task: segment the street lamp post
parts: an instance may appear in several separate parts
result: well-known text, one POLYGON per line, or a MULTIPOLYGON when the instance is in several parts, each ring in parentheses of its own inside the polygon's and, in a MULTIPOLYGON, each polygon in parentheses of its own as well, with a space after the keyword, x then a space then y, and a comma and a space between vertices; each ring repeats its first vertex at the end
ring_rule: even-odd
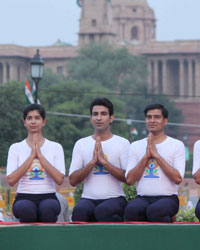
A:
POLYGON ((40 57, 39 50, 38 48, 37 51, 35 55, 31 60, 30 62, 31 68, 31 76, 33 80, 35 83, 35 87, 36 87, 35 91, 35 95, 34 102, 37 103, 38 95, 38 84, 41 79, 42 79, 43 73, 43 68, 44 64, 43 59, 40 57))

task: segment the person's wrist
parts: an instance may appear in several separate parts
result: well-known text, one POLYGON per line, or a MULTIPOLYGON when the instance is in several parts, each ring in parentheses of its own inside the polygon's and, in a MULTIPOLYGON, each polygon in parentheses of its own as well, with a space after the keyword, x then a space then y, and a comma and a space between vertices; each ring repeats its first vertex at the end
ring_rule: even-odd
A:
POLYGON ((90 161, 90 164, 94 166, 96 163, 96 159, 95 161, 94 159, 90 161))
POLYGON ((143 158, 145 161, 148 161, 150 157, 149 156, 148 154, 145 154, 143 158))

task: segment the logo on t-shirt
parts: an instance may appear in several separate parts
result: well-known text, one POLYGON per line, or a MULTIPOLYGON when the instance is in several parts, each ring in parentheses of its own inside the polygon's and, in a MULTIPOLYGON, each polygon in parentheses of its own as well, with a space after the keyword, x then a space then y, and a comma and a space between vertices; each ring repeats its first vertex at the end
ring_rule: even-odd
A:
MULTIPOLYGON (((108 170, 103 166, 103 164, 98 161, 96 165, 94 166, 93 170, 93 174, 96 175, 105 175, 109 174, 108 170)), ((108 159, 107 155, 104 155, 105 159, 108 160, 108 159)))
POLYGON ((44 178, 44 170, 41 165, 40 161, 39 161, 36 157, 33 161, 29 170, 29 175, 33 177, 28 178, 30 179, 28 180, 43 180, 44 178))
POLYGON ((146 167, 145 168, 144 174, 144 178, 160 178, 159 175, 159 171, 158 173, 159 167, 159 166, 156 161, 155 159, 150 159, 148 162, 146 167))

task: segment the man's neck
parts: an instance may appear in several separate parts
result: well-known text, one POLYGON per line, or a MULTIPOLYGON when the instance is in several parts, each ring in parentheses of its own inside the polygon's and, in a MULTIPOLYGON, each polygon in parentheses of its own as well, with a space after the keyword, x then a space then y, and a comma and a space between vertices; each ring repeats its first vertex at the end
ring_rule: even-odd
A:
POLYGON ((158 144, 163 142, 166 138, 167 137, 164 133, 165 132, 159 133, 158 134, 154 133, 156 134, 152 133, 153 135, 153 139, 155 144, 158 144))
POLYGON ((101 141, 105 141, 111 138, 112 138, 113 134, 112 135, 111 131, 107 131, 109 132, 97 133, 99 132, 94 132, 93 137, 92 135, 93 139, 97 140, 96 139, 97 137, 101 137, 100 138, 101 141))

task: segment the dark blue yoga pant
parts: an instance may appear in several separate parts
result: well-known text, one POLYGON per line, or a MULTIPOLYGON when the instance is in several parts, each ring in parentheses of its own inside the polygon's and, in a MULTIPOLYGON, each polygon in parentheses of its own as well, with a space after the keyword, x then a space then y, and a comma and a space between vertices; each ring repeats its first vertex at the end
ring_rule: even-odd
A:
POLYGON ((108 222, 121 222, 125 219, 123 217, 125 206, 126 208, 127 203, 125 197, 116 197, 118 198, 113 198, 102 200, 95 200, 83 198, 77 203, 73 210, 72 217, 72 221, 78 221, 93 222, 97 221, 108 222))
POLYGON ((200 222, 200 200, 199 200, 196 206, 195 211, 196 216, 199 220, 200 222))
POLYGON ((147 196, 138 196, 134 199, 129 202, 125 210, 125 220, 128 221, 139 221, 160 222, 172 222, 172 217, 178 212, 179 206, 179 201, 177 195, 173 195, 169 196, 153 196, 155 197, 147 196))
POLYGON ((53 195, 47 195, 45 198, 43 194, 42 196, 39 195, 40 199, 36 199, 36 195, 34 195, 30 194, 30 197, 35 197, 33 198, 27 199, 28 194, 27 196, 26 193, 23 200, 23 193, 20 197, 20 199, 18 195, 18 199, 16 196, 16 199, 13 205, 13 213, 15 217, 19 219, 20 222, 55 222, 57 221, 57 217, 60 212, 60 204, 56 197, 55 199, 53 195))

